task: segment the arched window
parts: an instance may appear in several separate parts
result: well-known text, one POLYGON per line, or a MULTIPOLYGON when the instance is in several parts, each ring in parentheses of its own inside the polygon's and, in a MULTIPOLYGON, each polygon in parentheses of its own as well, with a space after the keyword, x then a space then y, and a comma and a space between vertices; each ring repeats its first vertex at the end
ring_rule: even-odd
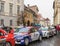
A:
POLYGON ((10 26, 14 25, 13 24, 12 22, 14 21, 10 20, 10 26))

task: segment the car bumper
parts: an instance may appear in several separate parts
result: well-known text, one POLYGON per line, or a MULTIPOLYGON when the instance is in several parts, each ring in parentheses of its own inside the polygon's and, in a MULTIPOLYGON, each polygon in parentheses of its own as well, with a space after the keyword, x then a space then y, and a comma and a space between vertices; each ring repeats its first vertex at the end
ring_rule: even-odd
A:
POLYGON ((15 44, 19 44, 24 45, 24 40, 20 40, 22 41, 17 42, 19 41, 15 41, 15 44))
POLYGON ((41 36, 43 37, 47 37, 49 34, 50 33, 45 33, 41 36))

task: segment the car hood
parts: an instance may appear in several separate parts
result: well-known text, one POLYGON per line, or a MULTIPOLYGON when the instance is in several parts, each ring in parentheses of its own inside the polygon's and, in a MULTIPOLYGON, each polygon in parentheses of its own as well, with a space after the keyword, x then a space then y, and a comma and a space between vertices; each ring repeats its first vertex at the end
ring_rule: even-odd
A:
POLYGON ((20 35, 21 36, 29 34, 27 33, 14 33, 14 35, 20 35))
POLYGON ((42 33, 48 32, 47 33, 50 31, 42 31, 42 33))
POLYGON ((14 38, 17 39, 21 39, 25 36, 18 35, 15 35, 14 38))
POLYGON ((27 36, 27 33, 14 33, 14 38, 17 39, 23 39, 23 37, 27 36))

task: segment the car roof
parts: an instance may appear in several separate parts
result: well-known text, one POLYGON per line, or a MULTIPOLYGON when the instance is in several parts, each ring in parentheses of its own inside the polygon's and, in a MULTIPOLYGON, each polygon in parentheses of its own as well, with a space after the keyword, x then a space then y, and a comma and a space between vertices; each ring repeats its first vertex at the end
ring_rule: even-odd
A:
POLYGON ((31 26, 27 27, 25 28, 34 28, 31 26))
POLYGON ((29 28, 29 29, 34 27, 30 26, 27 26, 29 27, 16 27, 19 28, 29 28))

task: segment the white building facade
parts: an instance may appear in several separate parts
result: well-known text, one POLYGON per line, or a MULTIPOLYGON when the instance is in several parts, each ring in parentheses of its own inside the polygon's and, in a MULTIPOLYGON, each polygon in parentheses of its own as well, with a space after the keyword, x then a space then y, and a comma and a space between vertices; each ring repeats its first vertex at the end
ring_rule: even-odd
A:
POLYGON ((20 15, 21 11, 24 11, 24 0, 0 0, 0 25, 11 26, 17 26, 18 14, 20 15))

